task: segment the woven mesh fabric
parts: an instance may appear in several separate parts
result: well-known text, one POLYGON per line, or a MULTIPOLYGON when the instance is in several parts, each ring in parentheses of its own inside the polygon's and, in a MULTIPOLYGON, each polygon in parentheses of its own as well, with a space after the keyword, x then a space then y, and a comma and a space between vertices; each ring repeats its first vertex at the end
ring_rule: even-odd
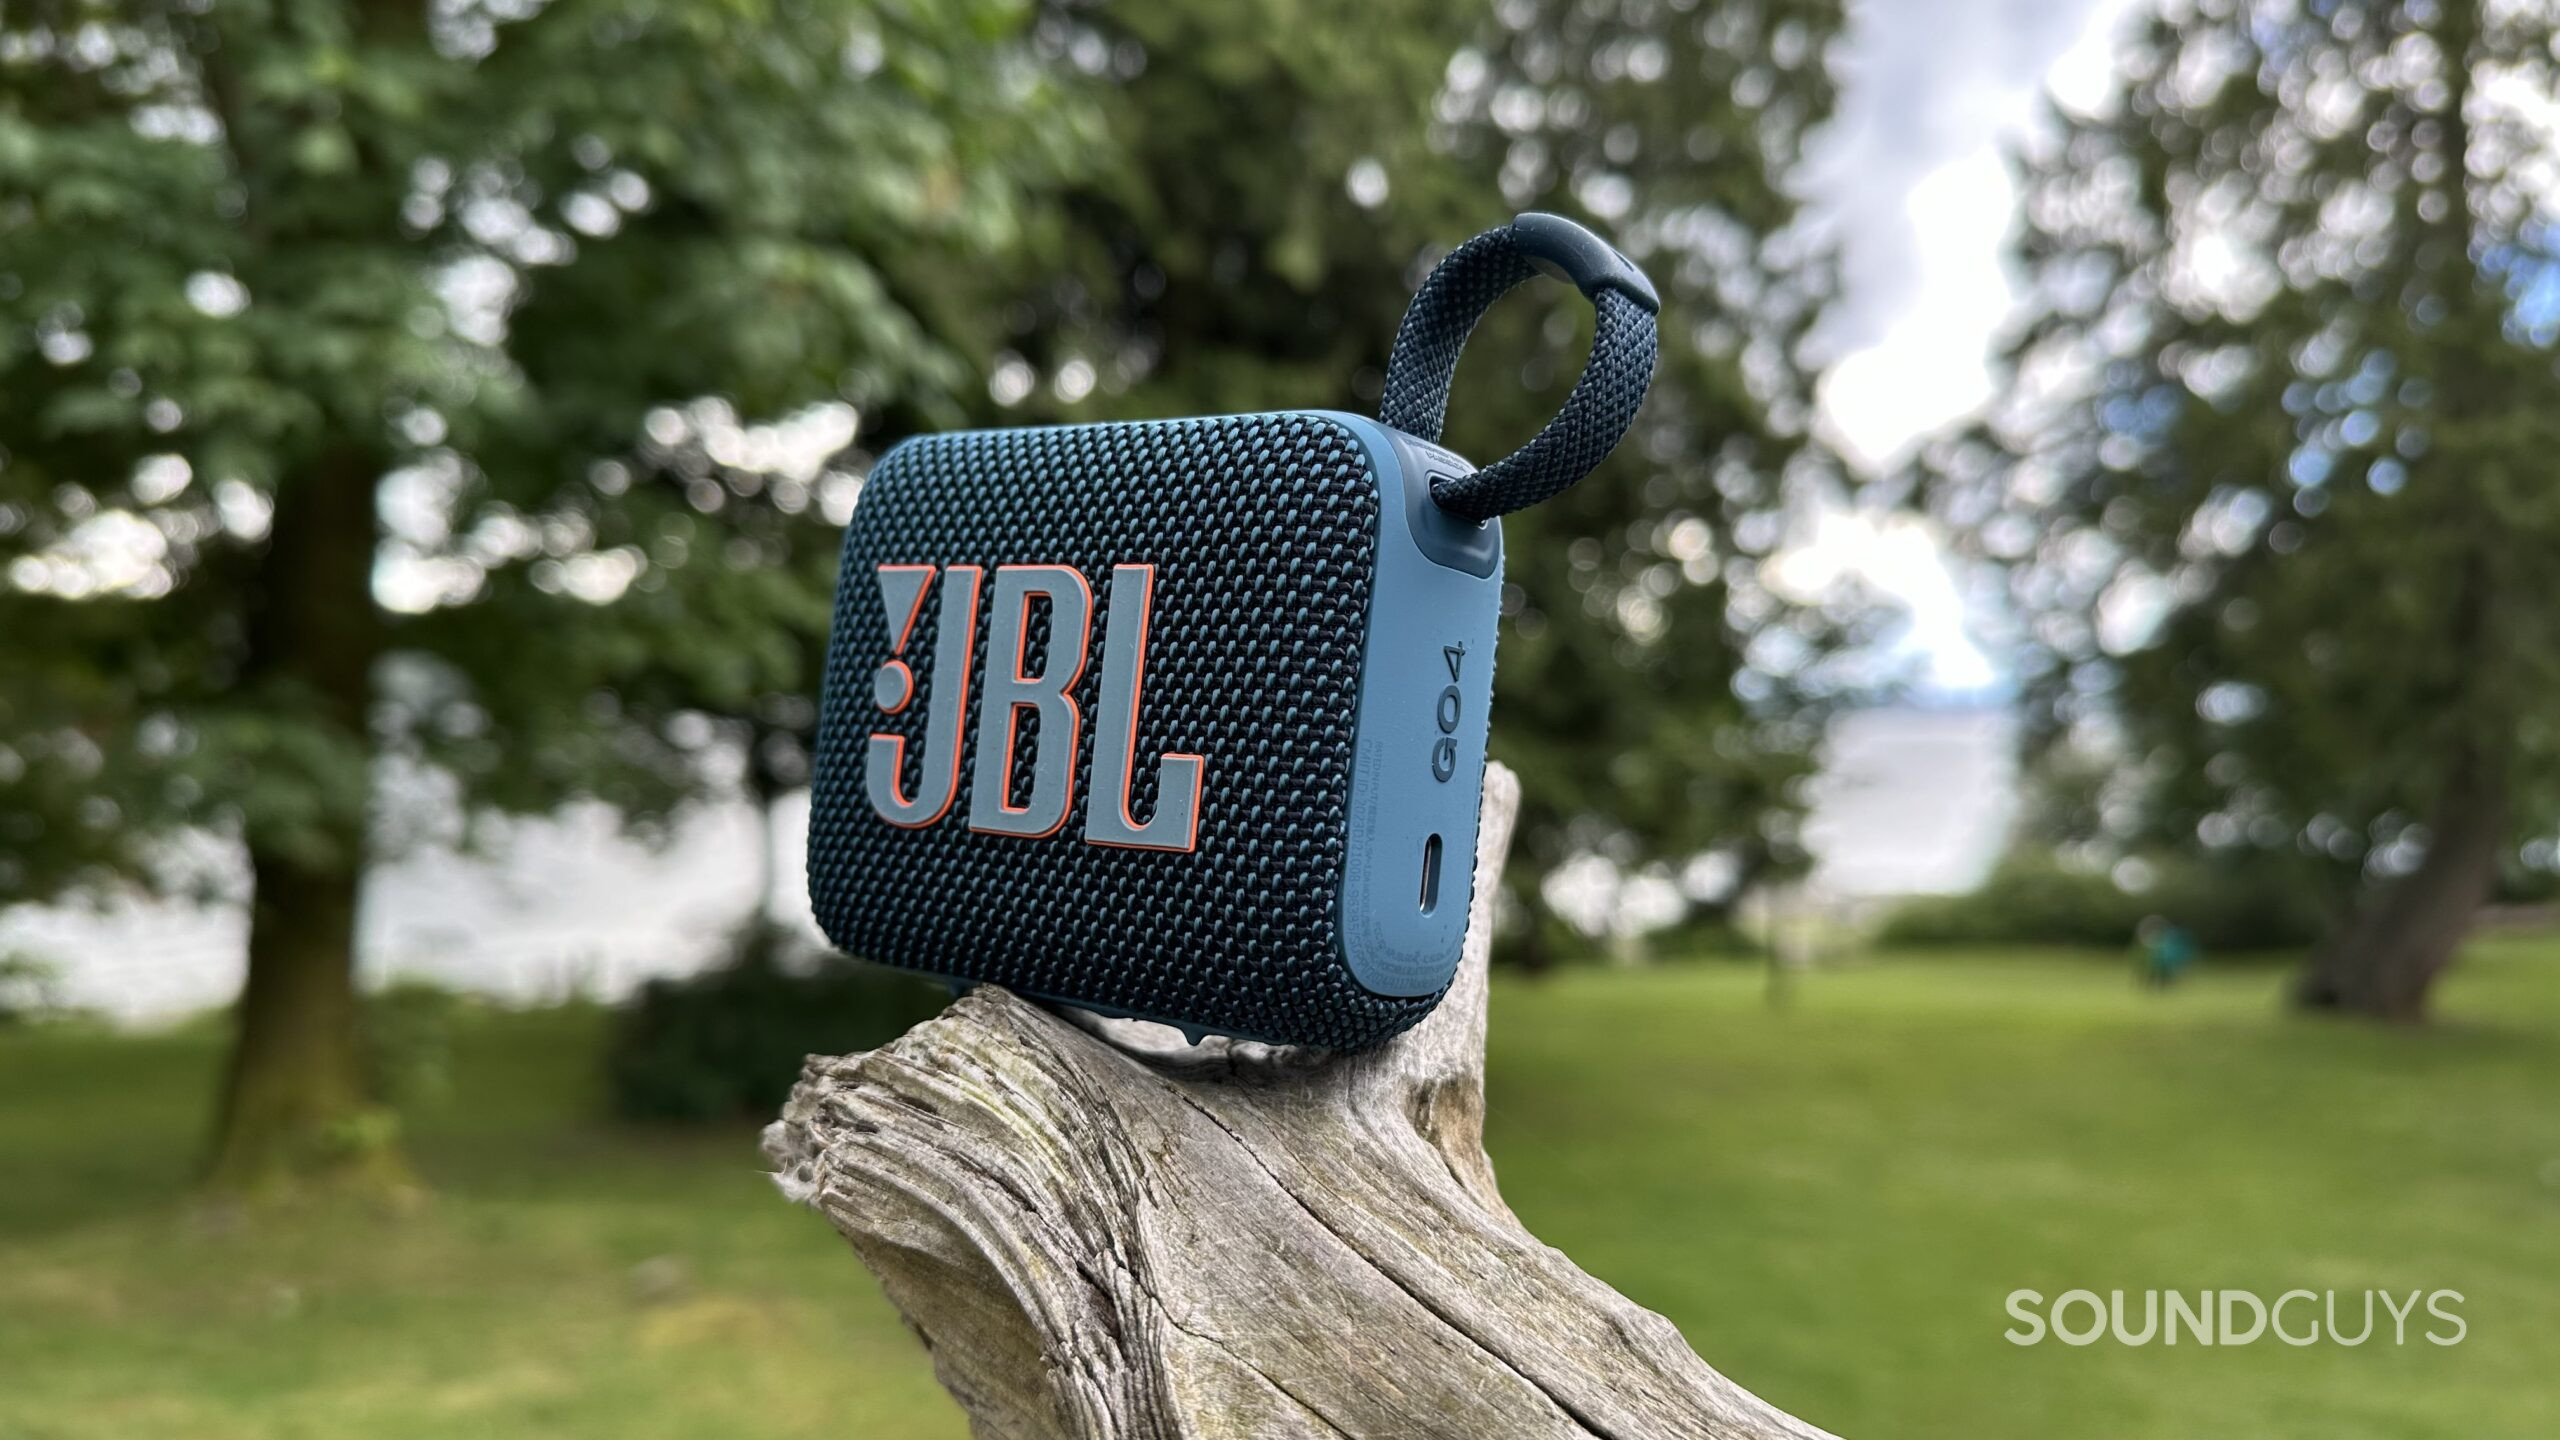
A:
POLYGON ((1483 232, 1455 248, 1436 265, 1403 315, 1391 349, 1379 416, 1382 424, 1436 443, 1442 434, 1451 387, 1465 342, 1482 316, 1512 288, 1538 276, 1539 270, 1515 247, 1507 226, 1483 232))
MULTIPOLYGON (((1391 1036, 1426 1014, 1439 997, 1381 997, 1359 986, 1339 956, 1334 920, 1345 858, 1354 723, 1377 528, 1378 485, 1365 452, 1346 428, 1315 416, 1277 414, 957 434, 914 439, 883 457, 866 483, 846 540, 823 695, 808 855, 809 888, 819 924, 839 948, 876 961, 1088 1006, 1284 1043, 1354 1048, 1391 1036), (879 713, 869 687, 892 639, 872 573, 880 564, 1072 565, 1092 584, 1094 660, 1071 692, 1082 715, 1073 806, 1060 834, 1035 840, 970 832, 970 765, 946 818, 924 829, 895 829, 874 814, 863 791, 864 744, 873 731, 908 735, 908 794, 917 784, 926 697, 954 678, 932 673, 940 580, 904 653, 918 671, 918 699, 895 717, 879 713), (1196 849, 1184 854, 1085 843, 1101 641, 1110 625, 1110 567, 1144 562, 1158 567, 1136 734, 1132 813, 1141 824, 1154 813, 1159 755, 1202 754, 1207 768, 1196 849)), ((1038 755, 1035 717, 1027 717, 1016 770, 1018 800, 1038 755)), ((1046 619, 1035 608, 1026 670, 1046 674, 1046 619)), ((985 613, 968 714, 973 738, 981 708, 985 613)))
MULTIPOLYGON (((1644 399, 1657 358, 1658 341, 1655 315, 1617 289, 1602 289, 1594 300, 1597 318, 1590 361, 1563 407, 1527 446, 1469 475, 1435 481, 1432 497, 1445 511, 1483 521, 1542 501, 1570 486, 1596 466, 1625 435, 1644 399)), ((1442 431, 1450 389, 1465 340, 1486 311, 1513 287, 1541 272, 1517 249, 1508 226, 1479 234, 1444 257, 1408 307, 1391 352, 1379 418, 1388 426, 1436 443, 1442 431)))

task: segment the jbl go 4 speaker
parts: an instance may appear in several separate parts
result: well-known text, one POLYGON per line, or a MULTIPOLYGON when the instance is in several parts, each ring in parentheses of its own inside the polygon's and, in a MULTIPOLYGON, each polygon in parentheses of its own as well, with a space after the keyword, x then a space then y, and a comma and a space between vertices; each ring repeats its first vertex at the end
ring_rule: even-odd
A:
POLYGON ((818 923, 836 947, 876 962, 1123 1016, 1281 1043, 1357 1049, 1425 1016, 1452 980, 1467 929, 1500 606, 1503 514, 1557 493, 1597 465, 1631 425, 1655 366, 1657 297, 1635 265, 1580 225, 1529 213, 1457 247, 1426 278, 1395 336, 1379 419, 1321 410, 942 434, 904 440, 866 477, 847 530, 823 687, 808 848, 808 883, 818 923), (1505 291, 1541 272, 1574 283, 1598 311, 1591 359, 1564 407, 1525 447, 1481 470, 1436 445, 1460 349, 1477 320, 1505 291))

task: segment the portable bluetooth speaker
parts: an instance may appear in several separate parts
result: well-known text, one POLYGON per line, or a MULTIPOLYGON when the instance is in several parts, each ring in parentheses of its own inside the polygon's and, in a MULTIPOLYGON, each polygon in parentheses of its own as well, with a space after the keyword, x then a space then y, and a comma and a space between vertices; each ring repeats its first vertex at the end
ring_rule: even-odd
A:
POLYGON ((881 963, 1202 1032, 1349 1049, 1379 1041, 1426 1015, 1453 977, 1467 927, 1501 588, 1501 515, 1557 492, 1598 464, 1631 424, 1655 363, 1655 292, 1630 261, 1571 221, 1532 213, 1454 250, 1425 281, 1395 338, 1381 421, 1326 410, 962 433, 908 439, 876 462, 848 527, 824 683, 808 852, 809 889, 821 928, 843 950, 881 963), (1463 339, 1494 299, 1542 270, 1577 284, 1599 312, 1591 362, 1562 412, 1516 454, 1480 471, 1435 444, 1463 339))

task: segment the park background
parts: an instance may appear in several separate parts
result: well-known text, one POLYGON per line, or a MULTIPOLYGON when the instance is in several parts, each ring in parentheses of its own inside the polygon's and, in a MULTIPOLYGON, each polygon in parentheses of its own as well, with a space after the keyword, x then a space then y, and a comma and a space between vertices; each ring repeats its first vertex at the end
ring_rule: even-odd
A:
MULTIPOLYGON (((2547 573, 2560 127, 2549 20, 2534 6, 2473 3, 1619 3, 539 4, 32 5, 0 14, 0 1436, 959 1434, 924 1356, 837 1240, 760 1178, 751 1138, 797 1052, 877 1043, 934 997, 809 955, 796 827, 832 536, 878 448, 913 429, 1326 404, 1369 410, 1395 316, 1433 251, 1524 207, 1574 213, 1624 241, 1664 283, 1667 353, 1645 421, 1608 469, 1517 526, 1496 746, 1531 792, 1493 1011, 1488 1143, 1521 1218, 1774 1403, 1846 1435, 2542 1436, 2560 1409, 2560 994, 2547 573), (2002 1300, 2014 1289, 2461 1290, 2462 1346, 2012 1347, 2002 1300), (271 974, 351 976, 343 1050, 240 1042, 230 1003, 258 951, 271 974), (2137 983, 2155 916, 2200 939, 2203 959, 2165 990, 2137 983), (275 623, 277 598, 370 617, 359 635, 275 623), (299 902, 251 933, 252 873, 299 902)), ((1452 408, 1462 450, 1497 455, 1551 408, 1581 353, 1576 306, 1524 295, 1486 327, 1452 408)))

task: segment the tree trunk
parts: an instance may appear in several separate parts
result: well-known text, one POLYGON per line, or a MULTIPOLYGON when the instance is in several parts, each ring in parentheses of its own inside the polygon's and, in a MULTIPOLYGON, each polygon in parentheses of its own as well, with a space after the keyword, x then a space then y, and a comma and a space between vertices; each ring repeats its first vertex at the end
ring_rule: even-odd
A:
POLYGON ((212 1173, 214 1186, 229 1193, 266 1194, 309 1179, 395 1185, 404 1180, 389 1119, 373 1106, 359 1050, 359 1009, 352 968, 358 888, 354 875, 252 850, 253 886, 248 975, 237 1009, 238 1028, 223 1094, 212 1173))
POLYGON ((2402 1023, 2423 1021, 2435 982, 2449 969, 2472 921, 2493 890, 2507 835, 2509 804, 2500 767, 2464 761, 2431 816, 2427 852, 2416 870, 2379 888, 2345 928, 2316 950, 2294 992, 2297 1005, 2308 1010, 2350 1013, 2402 1023))
MULTIPOLYGON (((2445 613, 2444 649, 2458 674, 2487 683, 2466 686, 2444 703, 2459 736, 2448 778, 2427 819, 2428 851, 2416 871, 2374 889, 2347 925, 2315 953, 2295 989, 2295 1000, 2303 1009, 2349 1013, 2405 1023, 2423 1020, 2435 981, 2450 967, 2475 915, 2495 886, 2510 815, 2505 760, 2517 727, 2505 707, 2487 698, 2515 661, 2500 622, 2502 595, 2526 577, 2509 577, 2495 512, 2477 508, 2453 514, 2449 524, 2469 541, 2462 551, 2461 583, 2445 613)), ((2454 187, 2459 201, 2433 219, 2430 270, 2449 316, 2431 331, 2450 431, 2474 426, 2495 393, 2482 364, 2500 343, 2505 305, 2466 254, 2477 216, 2465 187, 2454 187)), ((2473 148, 2469 104, 2481 55, 2482 7, 2476 0, 2444 5, 2433 37, 2452 61, 2446 68, 2450 92, 2433 146, 2452 176, 2464 175, 2473 148)), ((2446 450, 2443 463, 2458 471, 2462 463, 2446 450)))
MULTIPOLYGON (((217 1188, 234 1193, 269 1193, 312 1180, 394 1188, 406 1183, 393 1122, 367 1094, 354 975, 356 917, 365 846, 365 785, 359 777, 351 794, 323 800, 319 815, 286 835, 266 834, 254 821, 247 837, 253 890, 246 979, 212 1147, 211 1177, 217 1188)), ((321 730, 333 744, 370 754, 371 669, 380 645, 370 586, 375 548, 375 470, 361 452, 338 450, 281 486, 251 612, 244 684, 271 692, 278 708, 321 730)))
POLYGON ((1760 1402, 1699 1360, 1668 1322, 1626 1300, 1529 1234, 1502 1202, 1481 1141, 1489 927, 1519 792, 1515 777, 1490 771, 1464 962, 1445 1001, 1415 1029, 1373 1051, 1344 1056, 1214 1039, 1195 1048, 1161 1025, 1062 1016, 986 986, 878 1052, 840 1059, 816 1057, 765 1144, 785 1193, 820 1210, 849 1240, 915 1329, 981 1438, 1171 1440, 1175 1437, 1706 1437, 1710 1440, 1827 1440, 1823 1433, 1760 1402))

